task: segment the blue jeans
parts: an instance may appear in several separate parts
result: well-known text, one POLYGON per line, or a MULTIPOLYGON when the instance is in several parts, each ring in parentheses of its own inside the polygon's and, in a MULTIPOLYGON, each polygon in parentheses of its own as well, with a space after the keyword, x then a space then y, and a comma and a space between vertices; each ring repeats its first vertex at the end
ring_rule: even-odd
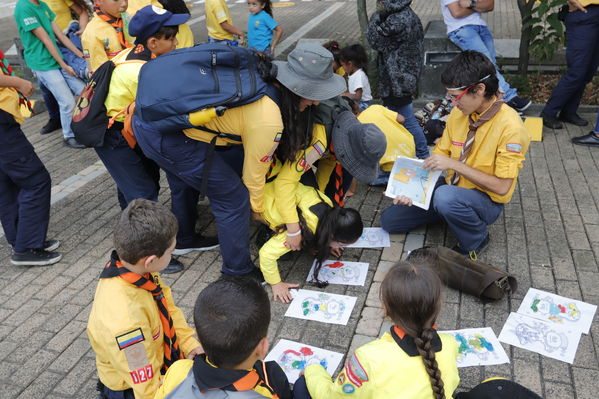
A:
POLYGON ((46 106, 47 112, 48 110, 49 119, 60 119, 60 113, 58 104, 56 100, 48 88, 42 83, 40 83, 40 87, 43 99, 46 106))
POLYGON ((457 237, 461 247, 468 251, 477 249, 488 234, 487 226, 496 221, 503 209, 503 204, 493 202, 487 194, 475 189, 470 189, 448 185, 441 179, 434 191, 429 210, 425 210, 415 206, 392 205, 381 214, 381 225, 383 229, 391 233, 405 233, 423 224, 435 223, 445 221, 457 237))
POLYGON ((412 102, 402 106, 398 106, 386 105, 387 108, 404 116, 405 119, 404 126, 414 138, 416 150, 416 156, 421 159, 429 157, 430 155, 425 135, 419 123, 414 114, 412 102))
POLYGON ((576 113, 586 85, 591 81, 599 66, 599 5, 588 5, 586 14, 581 11, 568 12, 565 20, 566 32, 566 54, 567 68, 564 74, 553 91, 543 110, 543 114, 554 117, 560 112, 565 115, 572 115, 576 113))
POLYGON ((487 26, 481 25, 466 25, 448 34, 449 39, 462 50, 474 50, 483 54, 489 58, 496 67, 497 77, 499 81, 499 85, 500 91, 504 93, 504 101, 509 101, 517 95, 516 89, 511 88, 497 68, 496 59, 496 52, 494 46, 492 35, 487 26))
POLYGON ((73 93, 78 96, 84 87, 83 81, 77 78, 71 76, 65 73, 63 74, 61 68, 47 71, 33 71, 39 81, 45 85, 50 91, 58 102, 64 139, 74 137, 74 133, 71 129, 70 125, 75 104, 73 93))
POLYGON ((27 139, 13 116, 0 109, 0 221, 4 230, 6 239, 16 252, 22 252, 32 248, 42 248, 45 240, 49 222, 50 212, 51 179, 47 170, 35 152, 33 147, 27 139))
MULTIPOLYGON (((207 175, 207 185, 205 194, 209 199, 215 218, 223 263, 222 272, 231 275, 242 275, 251 272, 255 266, 251 259, 249 248, 249 233, 250 211, 249 193, 238 174, 223 158, 215 153, 207 175)), ((186 137, 182 132, 162 133, 155 130, 134 115, 133 126, 137 140, 145 155, 152 159, 164 170, 197 191, 201 190, 207 156, 210 150, 210 144, 186 137)), ((182 184, 177 184, 170 189, 176 192, 171 195, 176 197, 182 184)))
POLYGON ((226 44, 232 46, 238 46, 238 41, 236 40, 230 40, 226 39, 222 40, 215 39, 211 37, 208 37, 208 43, 216 44, 220 43, 222 44, 226 44))

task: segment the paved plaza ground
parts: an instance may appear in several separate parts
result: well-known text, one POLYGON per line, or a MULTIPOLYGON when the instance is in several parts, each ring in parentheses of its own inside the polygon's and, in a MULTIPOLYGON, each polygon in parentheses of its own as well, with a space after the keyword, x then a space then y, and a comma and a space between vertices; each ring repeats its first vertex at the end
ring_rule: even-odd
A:
MULTIPOLYGON (((46 113, 27 120, 23 128, 53 178, 53 192, 49 237, 60 239, 64 259, 54 266, 33 268, 12 266, 9 261, 10 247, 0 238, 0 265, 3 277, 0 282, 0 398, 95 398, 96 373, 93 354, 84 331, 99 274, 111 249, 111 233, 119 211, 114 184, 92 149, 75 150, 64 147, 60 131, 41 137, 38 132, 47 119, 46 113)), ((516 311, 528 287, 534 287, 599 305, 599 150, 573 146, 569 139, 589 131, 566 124, 566 129, 557 131, 545 129, 543 142, 532 143, 512 201, 491 229, 492 241, 482 260, 516 275, 520 288, 510 298, 484 305, 477 299, 450 289, 445 290, 444 305, 438 323, 440 329, 490 326, 498 335, 510 311, 516 311)), ((392 235, 392 246, 385 249, 348 249, 342 259, 369 262, 370 269, 365 287, 328 286, 323 291, 359 297, 347 326, 338 326, 283 317, 287 305, 274 302, 269 337, 273 344, 283 337, 347 354, 390 328, 384 318, 377 292, 385 271, 408 251, 426 245, 453 245, 456 239, 441 225, 432 225, 405 235, 392 235)), ((502 376, 520 382, 547 399, 596 398, 599 387, 599 323, 595 322, 589 335, 583 335, 573 366, 504 344, 512 363, 500 366, 460 368, 461 389, 466 389, 491 376, 502 376)), ((294 6, 275 8, 275 14, 285 28, 284 44, 291 48, 298 38, 332 38, 347 42, 358 38, 355 1, 297 1, 294 6), (311 27, 308 22, 320 17, 321 21, 311 27)), ((186 268, 181 274, 164 276, 172 288, 176 302, 190 319, 195 298, 202 288, 219 277, 221 261, 217 250, 180 257, 186 268)), ((359 187, 359 192, 346 205, 360 210, 366 226, 379 226, 380 212, 391 204, 379 188, 359 187)), ((497 38, 518 38, 519 20, 515 1, 498 1, 489 23, 497 38)), ((286 281, 304 284, 312 260, 305 255, 296 255, 281 265, 286 281)), ((440 18, 437 1, 415 0, 414 7, 424 22, 440 18)), ((192 10, 192 27, 198 41, 205 40, 203 5, 198 1, 192 10)), ((216 232, 208 203, 201 203, 200 227, 209 234, 216 232)), ((244 25, 247 12, 245 3, 228 0, 234 20, 244 25)), ((6 48, 10 20, 0 19, 0 49, 6 48)), ((168 184, 163 180, 160 201, 169 203, 168 184)), ((593 124, 596 113, 582 115, 593 124)))

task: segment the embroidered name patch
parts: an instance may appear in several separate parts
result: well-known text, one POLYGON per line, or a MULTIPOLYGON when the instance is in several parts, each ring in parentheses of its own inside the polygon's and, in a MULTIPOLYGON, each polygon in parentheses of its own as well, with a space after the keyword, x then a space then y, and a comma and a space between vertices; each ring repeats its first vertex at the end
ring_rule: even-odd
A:
POLYGON ((120 335, 116 337, 117 344, 120 350, 122 350, 130 346, 145 340, 143 333, 140 327, 120 335))
POLYGON ((460 146, 460 147, 464 145, 464 143, 462 142, 452 141, 452 145, 459 146, 460 146))
POLYGON ((138 384, 146 382, 152 379, 154 375, 152 365, 147 365, 137 370, 133 371, 130 372, 131 377, 134 384, 138 384))
POLYGON ((521 153, 522 149, 522 145, 518 143, 509 143, 507 144, 506 145, 506 150, 510 152, 519 153, 521 153))

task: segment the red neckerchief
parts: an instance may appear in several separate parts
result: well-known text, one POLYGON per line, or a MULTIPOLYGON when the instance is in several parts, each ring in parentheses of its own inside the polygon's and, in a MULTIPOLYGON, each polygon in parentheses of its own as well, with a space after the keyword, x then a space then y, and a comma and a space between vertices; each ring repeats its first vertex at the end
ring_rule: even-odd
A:
MULTIPOLYGON (((11 66, 5 61, 5 57, 4 53, 0 50, 0 68, 3 75, 9 76, 13 76, 13 71, 11 66)), ((18 93, 19 99, 19 104, 27 106, 30 112, 33 112, 32 106, 29 100, 19 91, 15 88, 12 88, 18 93)))
POLYGON ((98 5, 94 4, 94 11, 97 16, 101 19, 109 24, 114 28, 117 33, 122 49, 124 49, 132 47, 132 44, 127 41, 124 30, 124 23, 122 18, 114 18, 102 12, 98 5))

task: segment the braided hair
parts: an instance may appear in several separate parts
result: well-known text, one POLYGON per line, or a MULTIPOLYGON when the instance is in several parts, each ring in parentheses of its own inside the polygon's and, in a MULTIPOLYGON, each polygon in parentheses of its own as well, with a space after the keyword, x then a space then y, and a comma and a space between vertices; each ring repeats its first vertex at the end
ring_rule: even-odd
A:
POLYGON ((432 342, 436 334, 433 326, 440 309, 441 301, 441 282, 439 278, 431 268, 426 267, 427 259, 419 259, 418 264, 402 261, 391 268, 381 285, 380 294, 387 315, 410 336, 414 338, 414 342, 422 359, 429 378, 435 399, 445 399, 445 391, 440 369, 436 360, 435 353, 432 347, 432 342))

